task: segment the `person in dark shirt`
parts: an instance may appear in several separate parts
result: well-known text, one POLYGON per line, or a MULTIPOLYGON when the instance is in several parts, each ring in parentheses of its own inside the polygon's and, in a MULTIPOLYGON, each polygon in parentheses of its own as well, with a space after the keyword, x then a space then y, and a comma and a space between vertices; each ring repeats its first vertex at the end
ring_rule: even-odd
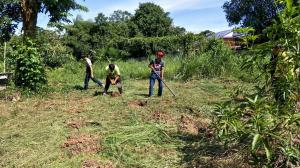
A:
POLYGON ((156 57, 156 58, 150 62, 149 67, 150 68, 151 68, 150 82, 149 91, 149 97, 153 96, 155 81, 156 80, 158 80, 158 87, 159 85, 158 92, 158 96, 162 96, 163 88, 163 83, 162 81, 164 77, 164 68, 165 64, 163 60, 161 59, 164 57, 165 53, 163 51, 159 51, 155 53, 156 57))

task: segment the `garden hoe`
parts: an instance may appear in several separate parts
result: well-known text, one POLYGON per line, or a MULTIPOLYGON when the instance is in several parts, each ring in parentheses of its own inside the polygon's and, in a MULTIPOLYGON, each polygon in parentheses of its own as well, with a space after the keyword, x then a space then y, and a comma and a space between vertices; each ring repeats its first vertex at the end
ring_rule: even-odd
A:
POLYGON ((175 98, 176 96, 174 93, 168 86, 165 82, 166 81, 162 80, 160 76, 154 71, 153 71, 157 76, 163 83, 168 89, 172 94, 175 98))

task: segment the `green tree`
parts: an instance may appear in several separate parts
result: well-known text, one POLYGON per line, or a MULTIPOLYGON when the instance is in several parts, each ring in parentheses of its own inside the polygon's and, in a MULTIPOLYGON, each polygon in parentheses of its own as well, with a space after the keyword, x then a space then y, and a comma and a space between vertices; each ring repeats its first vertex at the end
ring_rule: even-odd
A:
POLYGON ((92 29, 94 29, 95 25, 95 23, 87 21, 81 20, 75 20, 73 25, 71 25, 65 26, 66 32, 64 36, 64 40, 67 45, 68 46, 73 49, 73 52, 78 59, 80 58, 81 54, 81 52, 86 52, 93 47, 93 38, 92 29))
POLYGON ((136 12, 132 19, 135 24, 136 24, 143 35, 147 37, 153 37, 169 35, 168 34, 172 24, 172 20, 169 16, 169 13, 164 11, 161 7, 153 3, 141 3, 136 11, 136 12))
POLYGON ((61 41, 61 36, 58 31, 49 30, 45 30, 41 28, 39 28, 36 39, 35 38, 36 43, 36 47, 38 48, 39 55, 41 56, 41 60, 43 64, 47 66, 52 68, 59 67, 66 63, 67 61, 71 60, 71 55, 70 51, 66 45, 64 45, 62 39, 61 41))
POLYGON ((272 24, 272 20, 277 17, 277 13, 280 6, 276 5, 274 0, 260 0, 262 1, 254 0, 229 0, 231 1, 226 1, 223 6, 224 12, 225 10, 227 20, 229 23, 229 25, 237 25, 241 24, 244 27, 252 27, 259 33, 261 33, 263 29, 272 24))
POLYGON ((0 2, 0 42, 4 42, 9 40, 17 27, 17 24, 14 24, 14 22, 18 22, 17 23, 21 21, 21 19, 17 13, 14 12, 21 9, 20 8, 20 7, 17 0, 3 0, 1 1, 0 2))
POLYGON ((129 19, 133 16, 132 15, 130 12, 127 11, 117 10, 113 12, 109 18, 109 21, 112 22, 125 22, 129 20, 131 20, 129 19))
POLYGON ((62 21, 67 22, 71 21, 66 17, 69 15, 68 10, 74 10, 78 9, 87 11, 87 8, 75 2, 75 0, 59 0, 61 1, 55 0, 1 0, 0 5, 1 12, 0 13, 0 20, 7 18, 11 21, 6 30, 11 30, 11 31, 15 30, 17 23, 18 25, 21 21, 23 24, 24 37, 34 37, 37 30, 36 25, 37 23, 38 13, 45 13, 49 14, 51 24, 62 21))
POLYGON ((184 35, 186 31, 187 30, 183 27, 177 26, 172 26, 170 29, 170 33, 171 35, 175 35, 179 36, 180 35, 184 35))
POLYGON ((99 13, 97 16, 96 18, 95 16, 95 20, 96 24, 100 25, 101 24, 106 23, 108 19, 103 13, 99 13))

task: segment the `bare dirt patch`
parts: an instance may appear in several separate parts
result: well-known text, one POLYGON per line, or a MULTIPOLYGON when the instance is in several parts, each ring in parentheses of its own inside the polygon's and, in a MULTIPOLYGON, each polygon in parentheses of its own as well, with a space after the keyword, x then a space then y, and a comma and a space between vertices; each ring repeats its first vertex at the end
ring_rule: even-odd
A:
POLYGON ((82 113, 83 112, 82 108, 74 107, 76 108, 70 108, 63 110, 68 113, 74 113, 72 114, 77 113, 82 113))
POLYGON ((151 116, 151 119, 157 121, 161 121, 165 123, 172 124, 176 122, 176 118, 174 117, 169 113, 164 111, 157 110, 153 112, 151 116))
POLYGON ((132 101, 128 102, 128 106, 133 108, 137 108, 138 106, 138 108, 147 106, 148 103, 147 100, 138 100, 136 101, 132 101))
POLYGON ((118 97, 123 96, 118 92, 113 92, 109 95, 111 95, 111 97, 118 97))
POLYGON ((97 161, 93 160, 85 160, 82 166, 82 168, 115 168, 115 167, 114 165, 110 163, 104 164, 99 164, 97 161))
POLYGON ((86 134, 82 134, 80 135, 72 136, 67 139, 62 146, 62 148, 64 148, 68 150, 72 155, 75 155, 83 152, 86 153, 97 153, 100 149, 100 147, 98 143, 98 138, 95 137, 91 135, 86 134))
POLYGON ((81 118, 79 119, 72 119, 65 121, 65 123, 68 127, 73 128, 79 129, 80 127, 85 126, 85 120, 81 118))
POLYGON ((2 100, 16 102, 21 100, 21 92, 17 91, 4 91, 0 93, 0 100, 2 100))
POLYGON ((160 102, 163 104, 167 104, 168 105, 175 104, 176 103, 174 99, 165 99, 160 102))
POLYGON ((196 118, 192 116, 188 115, 182 115, 180 119, 180 122, 178 126, 178 132, 183 134, 198 135, 199 133, 203 133, 207 134, 207 136, 212 133, 210 129, 209 130, 209 126, 211 122, 211 120, 207 118, 201 118, 203 117, 196 118))

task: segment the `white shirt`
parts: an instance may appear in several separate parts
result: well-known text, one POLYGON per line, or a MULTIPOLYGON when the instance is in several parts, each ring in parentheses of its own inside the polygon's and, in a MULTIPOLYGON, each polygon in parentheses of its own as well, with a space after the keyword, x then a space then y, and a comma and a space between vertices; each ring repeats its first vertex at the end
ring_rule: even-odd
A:
POLYGON ((89 58, 85 58, 86 62, 86 66, 90 66, 88 67, 92 66, 92 63, 90 59, 89 58))

